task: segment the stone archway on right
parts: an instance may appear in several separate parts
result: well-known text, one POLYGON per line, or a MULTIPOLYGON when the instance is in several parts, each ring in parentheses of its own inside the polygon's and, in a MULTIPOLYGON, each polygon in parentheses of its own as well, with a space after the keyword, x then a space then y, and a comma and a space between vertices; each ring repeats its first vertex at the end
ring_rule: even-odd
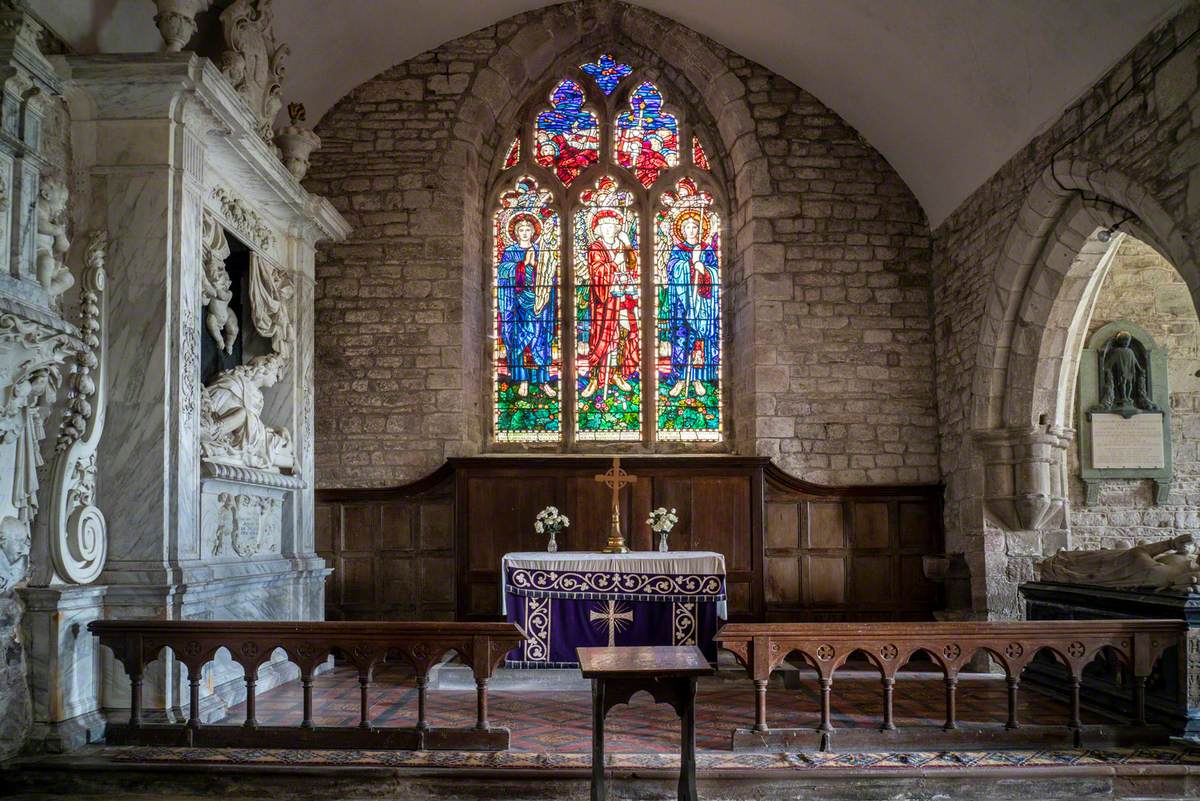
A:
MULTIPOLYGON (((1071 531, 1078 477, 1076 439, 1076 385, 1079 363, 1098 302, 1105 298, 1105 283, 1127 242, 1137 242, 1139 257, 1157 257, 1155 275, 1173 274, 1167 294, 1188 296, 1194 308, 1200 295, 1200 269, 1179 225, 1150 192, 1118 172, 1079 161, 1060 161, 1047 169, 1026 200, 1006 238, 995 271, 994 289, 985 310, 973 384, 971 464, 966 495, 980 500, 982 546, 969 549, 975 605, 994 617, 1020 617, 1019 582, 1032 577, 1035 559, 1072 544, 1071 531)), ((1103 512, 1086 519, 1093 529, 1103 512)))
POLYGON ((1200 535, 1200 513, 1196 509, 1200 493, 1200 319, 1187 284, 1168 259, 1136 237, 1119 235, 1113 239, 1099 278, 1098 290, 1091 300, 1086 331, 1087 338, 1075 387, 1074 443, 1068 452, 1070 547, 1080 549, 1123 547, 1185 533, 1200 535), (1097 427, 1103 420, 1103 427, 1129 428, 1102 442, 1097 427), (1133 369, 1121 370, 1121 355, 1133 369), (1127 352, 1119 346, 1128 341, 1127 352))

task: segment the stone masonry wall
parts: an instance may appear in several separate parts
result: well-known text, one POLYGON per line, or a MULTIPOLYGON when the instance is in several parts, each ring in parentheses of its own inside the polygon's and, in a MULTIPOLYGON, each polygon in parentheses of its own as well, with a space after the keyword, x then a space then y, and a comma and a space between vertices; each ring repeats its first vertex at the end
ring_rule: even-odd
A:
POLYGON ((1200 539, 1200 376, 1200 323, 1186 284, 1170 263, 1150 247, 1133 238, 1125 238, 1100 289, 1089 327, 1089 335, 1113 320, 1130 320, 1149 332, 1167 353, 1174 477, 1168 503, 1155 506, 1153 481, 1115 480, 1102 482, 1098 505, 1086 507, 1084 485, 1078 478, 1079 447, 1072 448, 1071 521, 1071 547, 1084 549, 1118 547, 1190 533, 1200 539))
MULTIPOLYGON (((1079 183, 1122 187, 1115 197, 1099 198, 1143 213, 1154 210, 1153 224, 1179 242, 1195 241, 1200 228, 1200 97, 1197 80, 1200 45, 1193 36, 1200 22, 1200 4, 1192 2, 1173 19, 1152 32, 1052 124, 1011 159, 933 232, 934 315, 941 470, 947 486, 945 516, 948 550, 966 552, 973 574, 975 611, 995 617, 1019 617, 1022 612, 1016 585, 1033 577, 1035 562, 1045 555, 1040 532, 1004 532, 985 516, 983 462, 971 434, 985 424, 980 413, 989 400, 975 394, 993 368, 985 357, 1000 321, 987 313, 999 287, 1011 285, 1017 264, 1003 259, 1006 239, 1036 187, 1054 164, 1072 164, 1070 178, 1079 183)), ((1032 207, 1030 218, 1045 211, 1032 207)))
POLYGON ((482 215, 498 164, 535 85, 609 46, 681 89, 713 141, 709 157, 725 169, 735 241, 726 247, 731 317, 727 326, 734 450, 773 456, 787 469, 807 479, 832 484, 937 481, 928 226, 915 199, 887 163, 839 118, 800 88, 660 15, 616 2, 589 0, 523 14, 400 63, 347 94, 316 126, 324 146, 314 157, 306 186, 331 200, 355 228, 350 241, 323 247, 317 260, 317 463, 319 487, 390 485, 414 479, 436 468, 447 456, 478 452, 484 447, 487 403, 484 245, 482 215))

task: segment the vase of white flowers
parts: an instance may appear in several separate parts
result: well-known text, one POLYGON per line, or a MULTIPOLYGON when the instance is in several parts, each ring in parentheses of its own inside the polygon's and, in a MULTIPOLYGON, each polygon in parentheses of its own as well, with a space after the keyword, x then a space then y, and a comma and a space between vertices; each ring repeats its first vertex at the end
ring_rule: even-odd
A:
POLYGON ((569 518, 560 513, 556 506, 548 506, 536 515, 534 527, 536 533, 541 534, 548 533, 550 537, 547 547, 547 552, 555 552, 559 549, 556 539, 557 534, 570 525, 569 518))
POLYGON ((664 506, 652 511, 647 521, 654 533, 659 534, 658 551, 665 552, 669 551, 667 539, 668 535, 678 520, 675 507, 668 511, 664 506))

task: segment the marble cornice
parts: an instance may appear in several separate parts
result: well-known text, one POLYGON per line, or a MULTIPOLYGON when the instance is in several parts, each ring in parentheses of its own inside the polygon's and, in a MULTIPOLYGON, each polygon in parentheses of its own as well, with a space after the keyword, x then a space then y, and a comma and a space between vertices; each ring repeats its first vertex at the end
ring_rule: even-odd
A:
MULTIPOLYGON (((66 88, 84 92, 89 97, 95 120, 141 120, 170 119, 191 128, 208 152, 206 159, 226 182, 235 183, 239 195, 258 208, 266 209, 288 230, 294 222, 316 227, 311 241, 346 238, 351 227, 327 200, 309 194, 286 168, 273 149, 259 136, 254 115, 223 73, 208 59, 189 53, 111 54, 59 58, 66 88), (194 105, 199 115, 187 111, 188 104, 194 105)), ((205 182, 214 186, 219 180, 205 182)))
POLYGON ((28 321, 37 323, 47 329, 66 335, 72 339, 77 347, 82 348, 81 334, 78 327, 59 315, 49 310, 30 305, 12 297, 0 295, 0 314, 12 314, 28 321))
POLYGON ((236 483, 246 484, 278 489, 296 490, 305 488, 306 484, 302 478, 298 476, 252 468, 212 462, 201 460, 201 473, 203 477, 219 479, 236 483))

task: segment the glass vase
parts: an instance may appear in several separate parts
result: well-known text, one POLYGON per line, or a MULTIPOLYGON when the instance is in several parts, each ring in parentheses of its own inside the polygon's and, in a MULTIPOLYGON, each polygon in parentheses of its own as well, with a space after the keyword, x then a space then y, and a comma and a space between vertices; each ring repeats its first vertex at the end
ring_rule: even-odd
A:
POLYGON ((658 552, 669 552, 668 543, 668 536, 669 532, 659 532, 658 552))
POLYGON ((552 553, 557 552, 558 548, 556 537, 557 531, 551 530, 550 534, 550 538, 547 545, 547 551, 552 553))

